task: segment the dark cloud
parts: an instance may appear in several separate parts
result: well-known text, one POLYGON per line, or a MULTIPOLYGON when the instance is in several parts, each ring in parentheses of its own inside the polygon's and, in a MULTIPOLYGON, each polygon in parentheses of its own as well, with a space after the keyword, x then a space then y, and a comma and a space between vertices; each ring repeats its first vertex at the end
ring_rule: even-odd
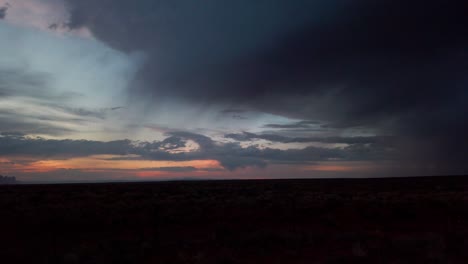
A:
POLYGON ((394 0, 320 1, 236 1, 228 3, 213 0, 197 1, 114 1, 68 0, 71 8, 71 28, 88 26, 97 37, 116 48, 127 51, 140 50, 146 51, 150 57, 148 64, 140 73, 132 89, 132 94, 151 99, 160 96, 173 96, 206 103, 225 103, 234 109, 237 105, 284 116, 307 120, 323 120, 331 127, 338 129, 363 127, 396 135, 400 140, 399 146, 409 154, 405 158, 415 161, 419 160, 445 167, 458 166, 466 169, 468 141, 463 135, 468 134, 467 102, 468 68, 468 2, 455 0, 415 1, 394 0))
POLYGON ((183 1, 177 4, 161 1, 140 0, 130 3, 126 1, 70 1, 73 8, 71 26, 88 26, 103 40, 124 50, 149 50, 156 58, 159 53, 166 55, 160 62, 165 63, 165 73, 149 64, 144 78, 150 78, 155 85, 150 88, 154 92, 201 98, 214 97, 219 100, 256 100, 270 94, 289 95, 320 95, 334 87, 338 87, 337 96, 357 102, 351 114, 372 113, 373 108, 378 111, 373 114, 416 106, 421 95, 411 86, 429 86, 423 97, 439 96, 433 88, 462 73, 459 64, 454 65, 460 52, 464 51, 466 42, 466 4, 461 1, 389 1, 376 2, 363 0, 348 4, 338 0, 322 3, 307 1, 296 1, 289 3, 282 1, 237 1, 231 4, 205 0, 203 4, 183 1), (437 74, 438 83, 433 83, 428 76, 429 72, 437 74), (406 98, 400 98, 403 91, 406 98), (150 76, 160 76, 152 80, 150 76), (454 73, 453 67, 459 68, 454 73))
POLYGON ((26 134, 50 135, 55 136, 62 136, 74 132, 73 130, 59 126, 48 124, 41 124, 36 121, 32 120, 24 120, 24 115, 19 115, 13 112, 9 111, 0 111, 0 131, 11 132, 18 132, 26 134))
MULTIPOLYGON (((181 139, 192 140, 201 146, 199 150, 187 153, 175 154, 171 158, 184 159, 211 159, 218 160, 222 166, 229 170, 234 170, 238 168, 253 166, 260 167, 266 167, 269 163, 288 164, 294 163, 302 164, 319 161, 338 160, 347 160, 351 161, 366 160, 395 160, 397 152, 387 141, 382 138, 335 138, 322 139, 322 141, 337 142, 348 142, 351 146, 343 148, 332 148, 310 147, 302 149, 296 149, 284 150, 268 148, 260 148, 256 146, 242 147, 239 142, 229 143, 219 143, 206 136, 185 132, 174 132, 169 135, 181 137, 181 139)), ((160 154, 149 153, 150 157, 155 158, 160 154)))
POLYGON ((361 144, 378 143, 382 143, 391 144, 395 139, 389 136, 372 136, 364 137, 360 136, 348 137, 288 137, 280 135, 270 134, 259 134, 244 132, 236 134, 237 133, 226 134, 225 137, 239 141, 249 141, 261 139, 270 141, 274 142, 287 143, 305 143, 316 142, 321 143, 340 144, 361 144))
POLYGON ((159 144, 160 148, 161 148, 165 150, 172 150, 185 147, 186 145, 186 141, 179 137, 175 137, 173 136, 165 139, 160 143, 159 144))
POLYGON ((228 108, 230 109, 225 109, 220 112, 223 114, 242 114, 248 112, 248 110, 242 109, 228 108))
POLYGON ((109 115, 117 113, 122 110, 126 108, 124 107, 113 107, 109 108, 91 109, 93 110, 82 108, 76 108, 60 105, 53 106, 61 111, 75 115, 82 117, 92 117, 100 119, 104 119, 109 115))
POLYGON ((8 8, 9 8, 9 5, 1 7, 0 8, 0 19, 4 19, 6 17, 8 8))
POLYGON ((39 159, 50 158, 56 159, 106 154, 111 155, 119 155, 124 157, 111 158, 115 160, 126 159, 141 160, 185 161, 192 160, 217 160, 225 168, 229 170, 253 166, 258 167, 264 167, 270 164, 306 164, 317 161, 342 160, 354 161, 359 160, 389 160, 394 159, 394 150, 378 144, 357 144, 344 148, 329 148, 309 147, 302 149, 285 150, 266 148, 260 148, 256 146, 242 147, 238 142, 232 143, 219 143, 206 136, 185 132, 172 132, 171 136, 162 141, 148 142, 133 142, 129 140, 110 141, 108 142, 81 140, 54 140, 39 138, 33 138, 25 136, 20 133, 3 133, 0 137, 0 156, 31 156, 39 159), (184 147, 187 140, 191 140, 200 145, 199 149, 189 152, 170 152, 177 147, 184 147))
POLYGON ((246 120, 249 118, 244 116, 238 115, 232 115, 232 117, 231 115, 232 119, 241 120, 246 120))
POLYGON ((10 137, 15 138, 21 138, 27 135, 24 134, 24 133, 16 131, 10 131, 6 132, 0 132, 0 136, 10 137))
POLYGON ((188 132, 170 132, 166 134, 174 137, 192 140, 196 142, 200 147, 203 150, 207 150, 211 149, 215 147, 215 142, 209 137, 199 134, 188 132))
POLYGON ((314 127, 317 125, 320 125, 321 123, 317 121, 298 121, 298 122, 287 124, 268 124, 264 125, 264 128, 283 129, 305 129, 309 128, 314 127))
MULTIPOLYGON (((98 38, 121 50, 144 50, 151 56, 145 69, 141 71, 133 92, 146 98, 163 95, 210 103, 225 103, 235 110, 237 105, 280 115, 307 120, 325 120, 329 127, 343 129, 360 126, 399 136, 398 147, 406 153, 405 159, 437 164, 447 167, 468 163, 465 153, 468 143, 463 135, 468 134, 467 102, 468 68, 468 29, 467 2, 454 0, 416 1, 393 0, 373 1, 369 0, 347 1, 235 1, 231 3, 207 0, 202 3, 195 1, 114 1, 68 0, 72 10, 71 27, 88 26, 98 38)), ((304 122, 290 125, 270 124, 266 126, 275 129, 308 127, 304 122)), ((269 140, 283 142, 287 139, 269 136, 269 140)), ((225 114, 240 114, 227 109, 225 114)))
MULTIPOLYGON (((282 0, 256 1, 241 0, 228 3, 211 0, 196 2, 186 0, 177 2, 144 0, 134 1, 131 4, 127 1, 81 1, 69 0, 72 12, 70 27, 75 28, 87 26, 100 38, 115 47, 124 50, 145 50, 152 58, 141 74, 142 82, 149 83, 141 92, 160 96, 164 95, 226 100, 231 97, 236 100, 244 98, 252 88, 251 84, 240 86, 237 66, 243 68, 242 61, 272 45, 274 41, 287 35, 293 31, 310 23, 325 24, 335 17, 337 7, 341 10, 347 5, 339 1, 319 2, 301 0, 292 2, 287 2, 282 0)), ((247 83, 255 73, 250 73, 242 78, 247 83)))
POLYGON ((233 119, 238 120, 246 120, 250 118, 248 117, 247 116, 249 111, 248 110, 232 108, 228 108, 221 111, 220 112, 223 116, 224 117, 228 116, 233 119))
POLYGON ((82 140, 52 140, 40 138, 33 138, 16 134, 7 133, 0 136, 0 155, 4 156, 13 155, 28 155, 40 157, 64 157, 75 157, 105 154, 122 155, 132 154, 134 148, 129 140, 125 140, 105 142, 82 140))

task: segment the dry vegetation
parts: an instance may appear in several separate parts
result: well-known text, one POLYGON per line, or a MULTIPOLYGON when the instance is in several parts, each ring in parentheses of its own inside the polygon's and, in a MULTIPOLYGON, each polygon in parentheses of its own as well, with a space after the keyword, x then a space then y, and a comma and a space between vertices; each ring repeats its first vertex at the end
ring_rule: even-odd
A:
POLYGON ((463 177, 425 178, 372 180, 309 180, 253 181, 187 182, 54 185, 0 186, 0 219, 1 233, 0 256, 4 263, 234 263, 468 263, 468 178, 463 177))

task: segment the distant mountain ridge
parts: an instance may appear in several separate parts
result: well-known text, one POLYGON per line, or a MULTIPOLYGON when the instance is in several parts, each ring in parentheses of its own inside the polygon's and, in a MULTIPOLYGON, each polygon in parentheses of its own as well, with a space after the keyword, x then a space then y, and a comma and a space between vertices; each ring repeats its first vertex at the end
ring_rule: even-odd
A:
POLYGON ((9 176, 4 176, 0 175, 0 185, 5 184, 16 184, 17 182, 15 177, 9 176))

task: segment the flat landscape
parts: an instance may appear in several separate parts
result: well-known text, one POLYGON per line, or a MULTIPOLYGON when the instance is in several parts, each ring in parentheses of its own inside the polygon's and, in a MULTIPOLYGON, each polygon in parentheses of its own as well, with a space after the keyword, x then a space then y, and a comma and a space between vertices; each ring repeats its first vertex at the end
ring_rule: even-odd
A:
POLYGON ((0 186, 0 262, 6 263, 233 263, 468 263, 468 177, 448 177, 341 180, 188 181, 178 182, 47 185, 20 185, 0 186))

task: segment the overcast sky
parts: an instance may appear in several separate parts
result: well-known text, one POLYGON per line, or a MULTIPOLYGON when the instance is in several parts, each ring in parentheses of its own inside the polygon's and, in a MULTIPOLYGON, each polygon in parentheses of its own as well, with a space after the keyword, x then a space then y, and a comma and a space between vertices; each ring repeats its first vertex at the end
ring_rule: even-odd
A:
POLYGON ((22 181, 84 181, 206 178, 215 179, 237 178, 374 177, 464 174, 468 173, 468 5, 467 1, 341 0, 240 0, 234 1, 194 0, 0 0, 0 174, 15 176, 22 181))

